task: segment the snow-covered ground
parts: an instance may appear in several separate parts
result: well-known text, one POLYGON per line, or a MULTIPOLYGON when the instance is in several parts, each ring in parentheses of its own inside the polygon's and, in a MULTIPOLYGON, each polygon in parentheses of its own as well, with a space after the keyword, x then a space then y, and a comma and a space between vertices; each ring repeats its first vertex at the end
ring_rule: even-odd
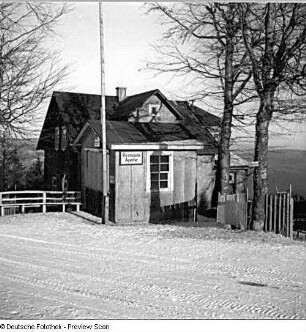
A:
POLYGON ((95 224, 72 214, 49 213, 0 217, 0 319, 126 319, 130 318, 147 319, 211 319, 215 318, 248 319, 306 319, 306 274, 305 241, 294 241, 271 234, 234 231, 216 227, 201 227, 204 223, 196 224, 112 226, 95 224))

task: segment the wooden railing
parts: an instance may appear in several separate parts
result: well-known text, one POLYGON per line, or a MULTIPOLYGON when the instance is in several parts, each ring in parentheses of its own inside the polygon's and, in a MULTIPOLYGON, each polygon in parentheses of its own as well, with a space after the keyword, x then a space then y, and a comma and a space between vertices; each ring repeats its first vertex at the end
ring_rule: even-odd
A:
POLYGON ((62 206, 62 212, 65 212, 67 206, 75 206, 77 211, 79 211, 81 203, 80 200, 80 192, 70 191, 65 192, 61 191, 9 191, 7 192, 0 192, 0 215, 3 216, 7 214, 21 213, 25 213, 26 209, 33 208, 40 208, 43 213, 47 213, 47 207, 54 206, 62 206))

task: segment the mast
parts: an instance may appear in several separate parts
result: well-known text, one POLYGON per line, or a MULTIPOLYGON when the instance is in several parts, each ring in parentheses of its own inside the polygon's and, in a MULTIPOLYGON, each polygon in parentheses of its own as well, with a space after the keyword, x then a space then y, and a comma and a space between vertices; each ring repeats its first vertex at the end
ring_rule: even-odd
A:
POLYGON ((108 205, 107 199, 108 197, 107 169, 107 161, 106 138, 106 125, 105 102, 105 72, 104 49, 104 38, 103 17, 102 2, 103 1, 99 0, 99 17, 100 39, 100 52, 101 74, 101 100, 100 117, 102 132, 102 217, 102 224, 105 224, 108 217, 107 213, 108 205))

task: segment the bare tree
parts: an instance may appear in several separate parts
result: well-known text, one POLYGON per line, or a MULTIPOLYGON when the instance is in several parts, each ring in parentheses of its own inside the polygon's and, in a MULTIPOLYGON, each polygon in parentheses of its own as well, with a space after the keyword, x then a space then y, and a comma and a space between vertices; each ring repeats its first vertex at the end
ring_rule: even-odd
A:
POLYGON ((64 66, 59 66, 59 59, 57 51, 49 38, 54 34, 53 28, 68 10, 67 5, 59 5, 34 2, 28 3, 5 2, 0 4, 0 27, 1 31, 0 40, 0 128, 1 134, 8 132, 12 135, 23 135, 32 128, 30 126, 34 122, 38 113, 38 108, 42 103, 50 94, 55 85, 64 78, 66 70, 64 66))
POLYGON ((236 3, 220 4, 216 3, 212 4, 196 3, 168 5, 162 5, 158 3, 150 4, 150 11, 161 13, 170 27, 162 39, 164 43, 156 47, 157 51, 161 54, 161 58, 148 64, 148 68, 161 72, 170 72, 180 75, 190 75, 192 82, 201 87, 197 94, 197 98, 213 97, 215 102, 216 97, 222 101, 223 107, 223 114, 221 126, 219 153, 219 175, 216 179, 220 179, 219 187, 220 193, 228 193, 229 187, 230 147, 234 113, 234 109, 245 103, 254 99, 253 89, 249 87, 251 79, 251 71, 248 63, 249 59, 243 43, 239 18, 239 7, 236 3))
POLYGON ((256 118, 256 131, 254 160, 259 162, 259 167, 255 169, 254 178, 253 219, 253 230, 262 230, 264 223, 264 198, 268 191, 267 182, 269 126, 273 115, 278 111, 283 114, 294 114, 305 112, 301 108, 302 96, 305 96, 306 80, 306 5, 301 3, 283 3, 249 4, 240 4, 240 15, 244 41, 251 64, 255 88, 259 98, 259 107, 256 118))

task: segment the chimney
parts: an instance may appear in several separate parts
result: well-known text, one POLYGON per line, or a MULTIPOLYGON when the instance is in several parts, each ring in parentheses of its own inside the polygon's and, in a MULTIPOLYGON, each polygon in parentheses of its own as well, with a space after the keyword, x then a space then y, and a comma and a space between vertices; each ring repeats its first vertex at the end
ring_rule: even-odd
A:
POLYGON ((126 92, 127 88, 125 87, 116 87, 116 95, 118 99, 119 103, 125 99, 126 97, 126 92))

